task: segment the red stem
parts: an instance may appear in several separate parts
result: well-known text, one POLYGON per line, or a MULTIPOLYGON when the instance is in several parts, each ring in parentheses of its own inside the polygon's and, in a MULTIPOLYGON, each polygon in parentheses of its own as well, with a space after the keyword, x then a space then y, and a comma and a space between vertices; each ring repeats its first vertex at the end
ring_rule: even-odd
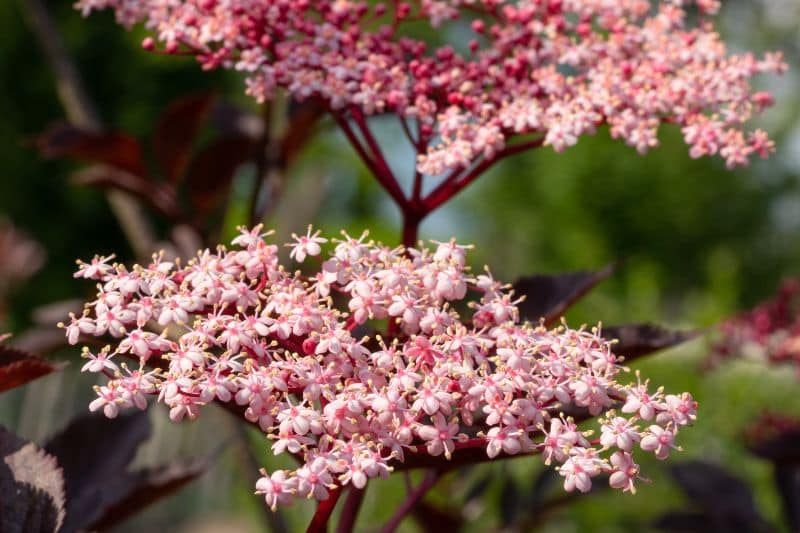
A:
POLYGON ((427 213, 418 214, 410 209, 403 209, 403 219, 402 242, 406 248, 412 248, 417 246, 419 226, 422 219, 427 213))
POLYGON ((361 489, 351 486, 348 491, 348 495, 346 500, 336 529, 336 533, 351 533, 354 529, 357 517, 359 511, 367 488, 361 489))
POLYGON ((384 185, 397 202, 399 206, 404 207, 407 203, 405 196, 390 167, 379 145, 370 130, 362 111, 356 107, 352 107, 351 113, 370 149, 377 163, 382 170, 382 174, 379 177, 385 181, 384 185))
POLYGON ((493 158, 489 159, 485 158, 479 163, 470 169, 466 169, 466 173, 462 176, 458 176, 463 172, 459 171, 454 172, 423 200, 424 209, 428 213, 434 210, 450 199, 474 181, 481 175, 495 164, 508 156, 530 149, 539 147, 544 143, 544 138, 538 138, 538 139, 509 146, 498 152, 493 158))
POLYGON ((436 483, 441 475, 435 470, 429 470, 424 479, 397 510, 390 520, 381 528, 381 533, 393 533, 398 527, 405 517, 413 508, 436 483))
POLYGON ((330 491, 328 499, 319 502, 315 513, 305 533, 323 533, 327 532, 327 526, 334 509, 341 493, 341 487, 336 487, 330 491))
POLYGON ((351 115, 369 147, 371 155, 358 138, 344 117, 336 111, 330 110, 331 114, 351 144, 379 182, 401 209, 405 209, 407 201, 397 181, 371 132, 361 111, 355 108, 351 110, 351 115))

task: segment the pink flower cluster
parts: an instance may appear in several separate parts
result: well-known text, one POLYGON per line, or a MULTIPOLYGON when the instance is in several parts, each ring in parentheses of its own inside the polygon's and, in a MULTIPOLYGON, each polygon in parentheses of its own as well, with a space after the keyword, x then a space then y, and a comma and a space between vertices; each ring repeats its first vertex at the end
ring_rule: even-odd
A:
POLYGON ((721 360, 733 357, 746 357, 763 359, 773 363, 789 363, 797 367, 800 374, 800 280, 791 279, 784 282, 774 297, 760 304, 753 309, 720 324, 721 338, 715 343, 709 363, 714 364, 721 360))
POLYGON ((98 281, 98 297, 64 327, 71 344, 87 335, 113 338, 112 344, 95 353, 85 347, 86 371, 102 372, 109 378, 90 407, 114 418, 122 407, 146 408, 150 397, 169 406, 172 421, 197 417, 202 407, 216 401, 238 410, 270 438, 274 454, 291 453, 301 463, 296 470, 265 473, 256 486, 271 508, 300 496, 324 501, 332 488, 349 484, 361 489, 370 477, 385 477, 394 469, 413 467, 414 459, 437 457, 453 461, 468 448, 483 449, 489 458, 541 453, 546 463, 556 462, 567 490, 589 491, 594 476, 608 473, 611 486, 632 492, 640 471, 632 455, 637 447, 664 460, 676 446, 675 434, 695 419, 696 404, 688 393, 674 395, 648 389, 646 381, 627 384, 616 381, 624 367, 598 332, 559 327, 553 330, 520 321, 513 294, 487 272, 474 276, 466 264, 467 247, 450 240, 430 249, 391 248, 361 237, 328 240, 311 231, 294 239, 290 253, 296 261, 314 264, 304 272, 280 265, 277 246, 266 242, 259 226, 234 238, 235 249, 204 250, 184 265, 155 255, 152 264, 129 269, 102 256, 80 266, 76 276, 98 281), (599 415, 599 437, 578 427, 579 420, 599 415), (323 245, 333 247, 328 259, 321 259, 323 245))
MULTIPOLYGON (((575 144, 579 137, 606 123, 613 137, 622 139, 642 153, 658 144, 657 133, 661 122, 680 125, 693 157, 720 154, 730 167, 746 164, 753 153, 765 156, 775 148, 763 131, 744 132, 744 124, 773 101, 768 93, 750 91, 750 78, 758 73, 783 71, 786 67, 778 53, 758 59, 751 54, 731 55, 708 19, 719 9, 719 0, 421 0, 401 2, 372 2, 345 0, 77 0, 84 14, 103 8, 114 8, 118 21, 128 28, 143 21, 163 45, 163 52, 195 54, 205 69, 223 67, 247 72, 247 91, 259 101, 270 99, 280 87, 297 99, 319 98, 343 119, 382 113, 397 114, 410 134, 407 120, 416 121, 414 141, 420 172, 432 175, 466 167, 479 158, 493 159, 514 137, 532 135, 559 151, 575 144), (464 47, 432 46, 407 34, 404 27, 421 21, 437 29, 431 35, 449 35, 438 26, 452 20, 453 35, 471 34, 464 47), (693 3, 700 14, 693 16, 687 8, 693 3)), ((148 37, 143 46, 153 50, 156 41, 148 37)))

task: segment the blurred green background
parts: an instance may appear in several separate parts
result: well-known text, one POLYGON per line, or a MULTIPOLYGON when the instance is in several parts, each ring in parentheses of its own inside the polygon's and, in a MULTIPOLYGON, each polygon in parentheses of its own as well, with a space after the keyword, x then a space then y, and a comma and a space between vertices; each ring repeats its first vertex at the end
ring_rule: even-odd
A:
MULTIPOLYGON (((567 315, 571 324, 592 323, 656 322, 678 327, 706 328, 772 294, 781 279, 800 271, 800 64, 800 6, 794 0, 730 0, 724 4, 719 27, 734 50, 783 50, 793 67, 782 79, 760 80, 761 88, 774 91, 778 104, 759 121, 778 140, 778 155, 731 173, 719 159, 691 160, 677 130, 663 128, 660 147, 644 157, 610 138, 604 129, 561 155, 546 149, 509 159, 423 223, 421 237, 476 243, 472 266, 490 265, 498 278, 510 280, 525 274, 598 268, 612 261, 625 260, 617 274, 596 289, 567 315)), ((0 2, 0 139, 0 156, 4 175, 0 183, 0 214, 41 244, 47 260, 34 277, 11 291, 3 330, 20 333, 32 324, 34 309, 57 300, 88 297, 91 287, 71 279, 75 258, 115 252, 126 261, 132 255, 101 191, 68 185, 68 176, 78 165, 41 159, 31 145, 36 135, 64 115, 46 59, 26 24, 21 1, 0 2)), ((243 95, 241 78, 232 72, 203 73, 191 59, 151 55, 138 48, 143 34, 122 32, 107 12, 84 21, 67 0, 48 4, 105 123, 146 138, 159 112, 176 96, 210 90, 257 113, 256 105, 243 95)), ((708 343, 701 340, 636 364, 648 377, 674 391, 690 390, 701 403, 697 428, 682 433, 683 458, 700 458, 721 463, 756 486, 756 504, 773 526, 784 528, 767 465, 747 455, 739 433, 764 408, 800 413, 796 381, 792 373, 738 362, 706 374, 698 369, 708 343)), ((259 499, 252 494, 251 474, 240 462, 236 432, 225 414, 210 413, 191 425, 169 426, 161 409, 154 409, 155 437, 138 458, 142 463, 225 448, 215 467, 199 482, 127 523, 122 530, 207 531, 259 531, 265 526, 259 499)), ((341 138, 327 128, 302 155, 273 221, 282 234, 300 230, 310 221, 332 233, 342 227, 356 234, 369 227, 373 236, 392 243, 398 241, 400 216, 341 138)), ((551 515, 546 527, 555 531, 640 531, 653 518, 683 501, 660 465, 646 463, 643 470, 655 483, 642 486, 637 497, 606 492, 587 497, 551 515)), ((89 402, 91 379, 77 378, 78 350, 60 354, 74 362, 63 375, 53 376, 0 397, 0 422, 29 438, 43 440, 89 402)), ((439 487, 439 500, 458 507, 471 481, 490 468, 498 473, 481 502, 469 510, 473 530, 498 530, 509 478, 523 495, 541 467, 536 459, 522 459, 447 478, 439 487)), ((360 530, 385 520, 404 491, 402 478, 371 484, 360 530)), ((238 194, 226 218, 227 233, 240 222, 246 195, 238 194)), ((411 170, 410 153, 394 142, 390 160, 399 169, 411 170)), ((304 527, 311 509, 307 506, 287 513, 291 531, 304 527)), ((262 438, 251 434, 252 446, 271 467, 262 438)), ((378 119, 376 129, 389 142, 398 132, 378 119)), ((236 180, 246 190, 248 168, 236 180)))

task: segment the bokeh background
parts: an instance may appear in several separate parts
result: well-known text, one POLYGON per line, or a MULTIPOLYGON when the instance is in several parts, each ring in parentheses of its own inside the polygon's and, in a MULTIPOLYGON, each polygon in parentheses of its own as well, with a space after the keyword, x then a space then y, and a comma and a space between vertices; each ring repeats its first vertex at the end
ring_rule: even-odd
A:
MULTIPOLYGON (((778 101, 759 121, 777 139, 778 155, 730 173, 719 159, 691 160, 677 130, 663 128, 660 147, 642 158, 601 131, 561 155, 542 149, 506 161, 422 224, 421 237, 475 243, 473 267, 489 264, 498 278, 512 280, 521 275, 597 268, 622 259, 618 274, 604 282, 568 314, 570 324, 650 322, 703 330, 771 295, 782 278, 800 273, 800 4, 796 0, 730 0, 724 3, 718 27, 734 50, 783 50, 792 67, 781 79, 758 80, 778 101)), ((101 190, 71 185, 68 177, 79 165, 41 158, 33 141, 48 125, 65 118, 51 68, 29 26, 23 0, 0 2, 0 163, 0 217, 40 244, 27 266, 35 275, 5 290, 0 308, 0 330, 20 335, 39 322, 52 326, 58 319, 41 307, 53 302, 91 296, 92 287, 71 279, 75 259, 114 252, 124 261, 133 256, 101 190)), ((769 466, 745 452, 740 433, 764 409, 800 414, 799 383, 791 372, 742 361, 705 372, 702 362, 710 346, 705 338, 640 362, 635 366, 671 390, 690 390, 701 403, 698 426, 681 434, 684 452, 673 460, 701 459, 721 464, 752 485, 758 509, 774 528, 785 529, 769 466)), ((107 12, 84 20, 68 1, 52 0, 46 3, 105 123, 146 139, 160 111, 177 96, 208 91, 255 113, 257 107, 243 94, 241 77, 231 72, 202 72, 192 59, 150 55, 139 48, 143 33, 122 31, 107 12)), ((252 495, 252 470, 241 452, 243 438, 224 413, 207 412, 196 422, 171 427, 162 408, 151 414, 155 434, 136 460, 142 464, 211 452, 217 453, 216 465, 198 482, 126 523, 122 531, 261 531, 267 526, 260 499, 252 495)), ((284 235, 313 222, 330 233, 342 227, 356 234, 366 227, 385 243, 398 241, 399 215, 340 136, 325 125, 294 168, 272 223, 284 235)), ((643 468, 655 483, 642 486, 636 497, 601 491, 554 510, 540 525, 547 531, 640 531, 663 513, 686 502, 661 465, 646 463, 643 468)), ((64 425, 72 415, 86 409, 93 379, 79 376, 78 349, 55 354, 72 362, 68 370, 0 396, 0 422, 28 439, 41 441, 64 425)), ((459 509, 487 470, 495 473, 485 492, 465 507, 472 531, 501 529, 510 498, 524 499, 541 467, 537 459, 519 459, 447 477, 431 499, 459 509)), ((384 521, 404 495, 403 479, 371 483, 359 530, 384 521)), ((237 174, 231 206, 225 216, 225 237, 242 221, 254 169, 244 166, 237 174)), ((392 139, 400 133, 378 119, 376 129, 395 147, 388 156, 397 169, 411 169, 411 152, 392 139)), ((301 506, 283 515, 291 532, 305 526, 312 507, 301 506)), ((262 437, 247 434, 246 439, 264 465, 275 467, 262 437)), ((167 227, 154 218, 158 232, 167 227)), ((411 519, 402 527, 415 530, 411 519)))

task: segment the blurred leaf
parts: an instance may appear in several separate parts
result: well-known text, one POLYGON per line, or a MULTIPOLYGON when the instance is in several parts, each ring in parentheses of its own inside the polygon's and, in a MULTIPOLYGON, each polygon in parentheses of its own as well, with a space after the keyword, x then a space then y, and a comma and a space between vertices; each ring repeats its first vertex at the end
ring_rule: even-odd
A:
POLYGON ((139 411, 110 420, 98 413, 86 414, 75 419, 61 432, 50 440, 45 449, 57 458, 63 469, 67 499, 65 530, 70 531, 86 528, 102 518, 106 509, 117 502, 117 495, 109 489, 109 481, 125 477, 128 467, 138 448, 150 436, 150 426, 146 412, 139 411))
POLYGON ((152 138, 154 153, 167 180, 172 183, 177 183, 183 176, 191 154, 192 147, 201 128, 207 117, 214 99, 210 93, 186 96, 172 102, 158 120, 152 138))
POLYGON ((129 468, 138 448, 150 436, 150 426, 146 412, 138 411, 110 420, 98 414, 87 414, 76 419, 48 443, 45 449, 56 456, 63 469, 67 499, 66 518, 64 525, 65 531, 106 529, 112 527, 148 505, 175 492, 204 472, 208 463, 207 459, 190 460, 131 472, 129 468))
POLYGON ((709 525, 704 531, 764 531, 769 529, 755 506, 750 488, 745 482, 716 465, 700 461, 691 461, 671 466, 670 471, 675 480, 688 497, 692 511, 699 509, 705 514, 709 525))
POLYGON ((531 508, 541 506, 544 502, 547 495, 556 482, 560 477, 558 473, 552 468, 544 468, 541 472, 534 480, 528 498, 526 498, 531 508))
POLYGON ((0 426, 0 492, 0 531, 7 533, 50 533, 59 530, 64 520, 64 483, 61 470, 55 458, 33 444, 25 441, 0 426))
POLYGON ((314 126, 325 113, 325 108, 317 99, 309 99, 302 102, 291 101, 289 107, 288 125, 281 142, 278 165, 285 166, 291 163, 308 141, 314 135, 314 126))
POLYGON ((791 531, 800 531, 800 467, 793 465, 787 465, 775 465, 774 477, 776 485, 780 494, 783 505, 784 515, 791 531))
POLYGON ((264 122, 262 118, 255 114, 246 111, 234 105, 218 99, 214 104, 210 112, 210 120, 215 129, 224 136, 235 137, 243 136, 248 138, 255 142, 263 136, 264 132, 264 122))
POLYGON ((193 160, 190 165, 186 180, 189 196, 198 216, 202 219, 225 201, 234 175, 238 167, 248 159, 253 148, 253 144, 251 140, 245 137, 231 137, 216 141, 201 151, 193 160))
POLYGON ((108 132, 98 133, 86 131, 69 124, 60 124, 50 128, 37 139, 37 147, 45 157, 54 158, 73 158, 98 163, 103 163, 143 177, 146 173, 143 165, 142 152, 138 141, 129 135, 119 132, 108 132))
POLYGON ((514 523, 516 520, 521 507, 521 501, 518 489, 510 476, 504 476, 500 494, 500 509, 501 523, 504 528, 514 523))
POLYGON ((464 498, 465 506, 476 500, 482 499, 493 479, 491 472, 486 472, 476 479, 467 491, 464 498))
POLYGON ((415 505, 412 510, 412 514, 421 530, 426 533, 431 533, 456 532, 462 529, 464 520, 460 515, 452 511, 438 508, 422 500, 415 505))
POLYGON ((108 490, 111 496, 107 500, 114 500, 104 510, 103 515, 89 526, 89 530, 108 530, 149 505, 179 490, 202 474, 208 466, 206 459, 199 459, 174 463, 170 465, 146 469, 116 477, 109 485, 108 490))
POLYGON ((43 376, 62 369, 66 365, 63 363, 53 363, 33 354, 8 346, 0 345, 0 392, 11 389, 43 376))
POLYGON ((800 465, 800 428, 794 428, 783 431, 772 437, 751 445, 749 448, 751 452, 760 457, 774 463, 778 466, 783 464, 800 465))
POLYGON ((613 347, 614 353, 624 356, 627 361, 684 343, 695 338, 700 335, 700 331, 677 331, 651 324, 627 324, 619 326, 603 327, 602 332, 603 337, 610 340, 615 338, 618 342, 613 347))
POLYGON ((612 275, 615 269, 615 265, 609 265, 599 272, 581 271, 570 273, 550 275, 535 275, 521 278, 512 285, 516 294, 526 296, 525 300, 518 305, 522 317, 535 322, 543 318, 547 325, 559 319, 568 308, 601 281, 612 275))
POLYGON ((706 515, 699 512, 676 512, 678 511, 665 514, 658 518, 654 525, 658 529, 668 531, 674 531, 688 533, 704 533, 713 530, 706 515))
POLYGON ((153 181, 147 178, 108 165, 93 165, 72 174, 72 182, 76 184, 117 189, 127 192, 143 200, 149 205, 166 215, 174 218, 180 215, 171 187, 153 181))
POLYGON ((761 438, 749 446, 749 450, 754 454, 773 463, 773 472, 775 483, 782 500, 784 514, 791 530, 796 531, 800 530, 800 446, 800 428, 795 426, 780 429, 777 434, 774 434, 767 438, 761 438))

